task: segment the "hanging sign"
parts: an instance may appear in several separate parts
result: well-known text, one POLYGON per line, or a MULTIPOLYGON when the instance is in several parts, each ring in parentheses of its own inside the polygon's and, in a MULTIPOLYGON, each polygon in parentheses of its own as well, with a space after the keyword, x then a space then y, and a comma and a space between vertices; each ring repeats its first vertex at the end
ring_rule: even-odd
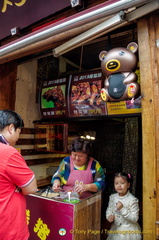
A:
POLYGON ((103 86, 104 78, 101 71, 92 71, 94 72, 89 72, 77 74, 72 75, 69 86, 68 103, 69 109, 68 109, 70 117, 89 116, 106 115, 106 104, 101 98, 100 93, 101 89, 103 86))
POLYGON ((90 71, 92 72, 81 73, 72 75, 68 77, 64 77, 52 80, 44 81, 41 88, 39 101, 40 107, 41 118, 44 119, 72 117, 91 117, 98 116, 115 115, 132 114, 141 113, 141 97, 134 99, 122 101, 114 102, 107 102, 103 101, 101 97, 100 92, 103 87, 104 83, 104 77, 101 71, 90 71))

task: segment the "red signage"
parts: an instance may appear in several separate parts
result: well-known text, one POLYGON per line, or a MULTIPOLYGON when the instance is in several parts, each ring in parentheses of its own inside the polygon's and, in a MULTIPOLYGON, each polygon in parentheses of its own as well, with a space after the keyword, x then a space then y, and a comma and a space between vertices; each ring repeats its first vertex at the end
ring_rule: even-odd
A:
POLYGON ((40 0, 1 0, 0 3, 0 22, 3 26, 3 28, 1 28, 0 35, 0 39, 4 38, 10 35, 10 30, 13 28, 17 27, 21 29, 26 27, 30 25, 59 11, 69 6, 70 6, 70 0, 46 0, 48 1, 40 0))
POLYGON ((73 232, 74 226, 74 219, 75 205, 70 203, 66 203, 61 201, 51 200, 53 199, 47 199, 43 197, 39 197, 34 195, 28 195, 30 196, 26 196, 27 208, 26 213, 27 217, 27 221, 29 229, 30 235, 29 239, 32 240, 71 240, 75 239, 74 236, 73 232))

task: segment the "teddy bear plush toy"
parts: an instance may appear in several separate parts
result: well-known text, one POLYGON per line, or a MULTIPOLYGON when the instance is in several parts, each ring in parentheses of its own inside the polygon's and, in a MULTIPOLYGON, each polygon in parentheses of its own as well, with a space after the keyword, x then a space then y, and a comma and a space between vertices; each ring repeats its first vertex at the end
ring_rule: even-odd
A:
POLYGON ((103 51, 99 54, 99 58, 101 61, 101 69, 106 78, 105 77, 104 88, 102 88, 100 92, 102 100, 104 101, 108 101, 112 102, 116 101, 120 101, 137 98, 139 95, 139 85, 137 82, 138 77, 134 71, 135 71, 137 64, 137 58, 135 54, 137 52, 138 46, 135 42, 132 42, 128 44, 127 48, 120 48, 120 47, 109 50, 111 51, 105 52, 107 51, 103 51))

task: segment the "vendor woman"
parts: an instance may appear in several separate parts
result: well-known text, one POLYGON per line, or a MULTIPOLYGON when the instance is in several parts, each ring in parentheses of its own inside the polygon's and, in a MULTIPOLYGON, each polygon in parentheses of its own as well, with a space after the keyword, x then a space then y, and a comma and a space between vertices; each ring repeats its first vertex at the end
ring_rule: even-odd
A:
POLYGON ((64 158, 60 164, 58 169, 53 176, 52 179, 51 183, 53 184, 52 189, 56 192, 60 191, 62 186, 63 191, 69 191, 69 190, 73 191, 78 192, 81 197, 84 198, 91 196, 93 192, 94 193, 100 190, 104 190, 105 186, 105 175, 103 170, 98 161, 97 161, 91 157, 90 156, 90 155, 92 151, 91 142, 85 139, 83 139, 79 137, 78 137, 73 140, 71 147, 71 156, 64 158))

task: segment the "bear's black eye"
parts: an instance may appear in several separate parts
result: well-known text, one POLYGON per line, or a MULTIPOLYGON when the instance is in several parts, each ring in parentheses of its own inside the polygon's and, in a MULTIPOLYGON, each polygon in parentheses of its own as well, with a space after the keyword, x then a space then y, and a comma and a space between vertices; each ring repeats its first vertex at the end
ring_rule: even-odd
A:
POLYGON ((122 56, 126 53, 124 51, 120 51, 119 54, 121 56, 122 56))

